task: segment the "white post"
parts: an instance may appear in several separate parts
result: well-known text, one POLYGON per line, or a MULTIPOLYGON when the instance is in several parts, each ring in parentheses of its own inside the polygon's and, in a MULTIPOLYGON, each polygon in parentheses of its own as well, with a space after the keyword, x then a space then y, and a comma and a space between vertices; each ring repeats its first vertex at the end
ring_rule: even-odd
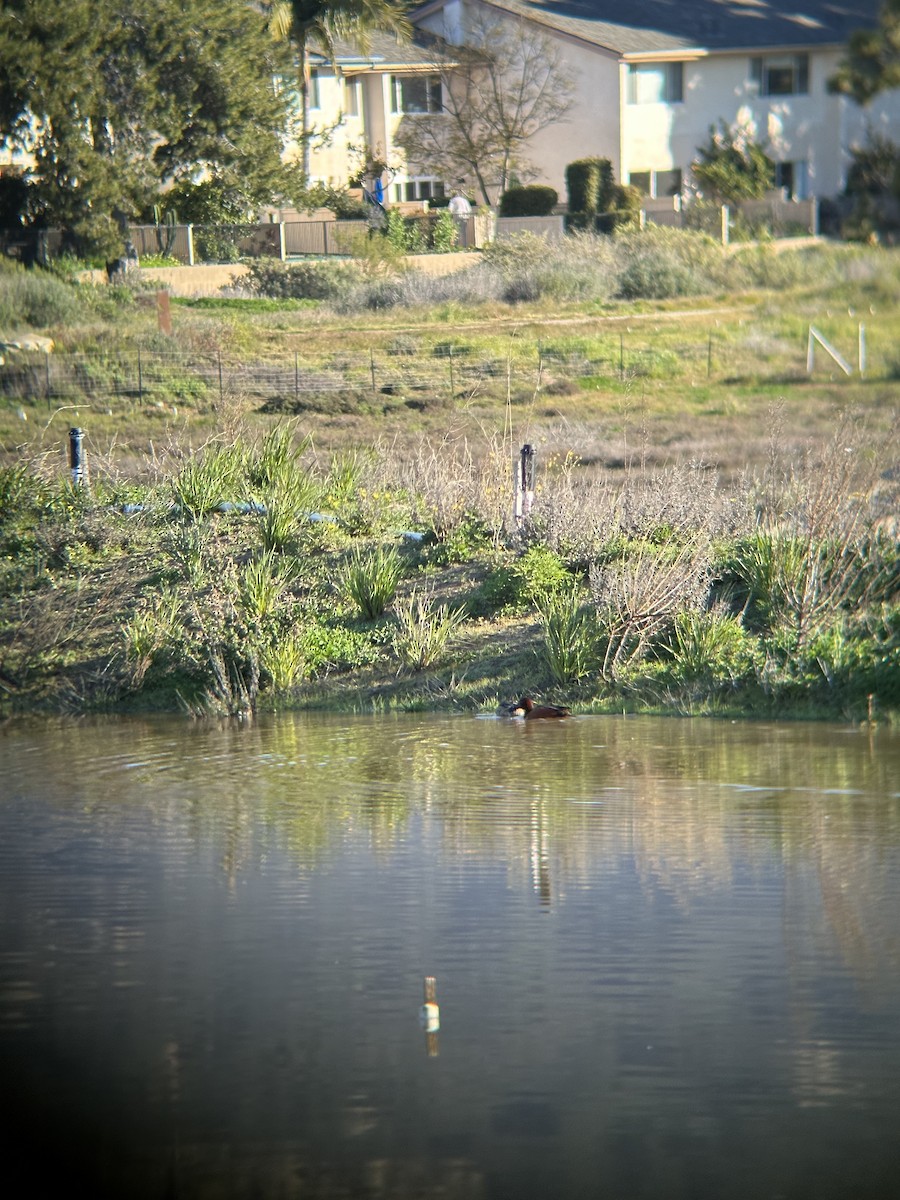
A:
POLYGON ((282 220, 279 224, 279 251, 280 259, 282 262, 286 261, 286 249, 285 226, 284 222, 282 220))
POLYGON ((812 339, 814 338, 822 346, 835 362, 842 370, 848 376, 852 374, 852 368, 835 347, 825 338, 823 334, 810 324, 809 328, 810 346, 808 353, 808 369, 811 373, 812 368, 811 364, 812 360, 812 339))
POLYGON ((193 233, 193 224, 188 224, 186 228, 187 232, 188 261, 188 265, 193 266, 195 263, 193 233))

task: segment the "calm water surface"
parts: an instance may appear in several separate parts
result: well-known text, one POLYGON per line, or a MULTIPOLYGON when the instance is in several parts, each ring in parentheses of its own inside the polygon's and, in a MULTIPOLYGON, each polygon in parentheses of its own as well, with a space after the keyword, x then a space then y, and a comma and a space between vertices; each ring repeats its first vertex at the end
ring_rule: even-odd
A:
POLYGON ((551 725, 459 717, 338 718, 300 715, 268 719, 247 727, 162 720, 7 725, 0 733, 0 1047, 6 1178, 21 1158, 34 1194, 146 1197, 599 1198, 866 1200, 900 1196, 900 734, 843 727, 584 718, 551 725), (418 1020, 424 976, 436 976, 441 1028, 429 1033, 418 1020))

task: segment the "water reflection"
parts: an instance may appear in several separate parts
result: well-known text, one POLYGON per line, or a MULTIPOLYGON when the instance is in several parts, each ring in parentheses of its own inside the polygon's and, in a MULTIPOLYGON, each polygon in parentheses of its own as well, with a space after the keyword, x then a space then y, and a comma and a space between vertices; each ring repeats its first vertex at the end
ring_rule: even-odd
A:
POLYGON ((359 719, 289 716, 245 726, 147 720, 8 725, 1 733, 8 788, 0 805, 0 1049, 13 1079, 3 1116, 14 1131, 41 1122, 59 1148, 38 1172, 86 1182, 96 1196, 443 1196, 877 1196, 898 1162, 895 1133, 900 1107, 900 794, 900 737, 839 728, 586 718, 558 724, 416 717, 359 719), (420 1021, 423 978, 437 976, 440 1030, 420 1021))

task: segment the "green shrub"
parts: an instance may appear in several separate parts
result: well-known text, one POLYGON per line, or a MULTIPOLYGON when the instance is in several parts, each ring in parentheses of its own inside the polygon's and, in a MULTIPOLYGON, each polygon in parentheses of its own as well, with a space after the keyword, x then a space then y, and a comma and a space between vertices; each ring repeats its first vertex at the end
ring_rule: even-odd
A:
POLYGON ((568 590, 574 580, 559 555, 541 543, 535 543, 513 561, 497 563, 485 578, 472 602, 472 609, 489 613, 498 611, 525 612, 548 601, 568 590))
POLYGON ((612 165, 608 158, 589 157, 568 164, 565 173, 570 221, 574 228, 593 229, 594 218, 600 213, 609 212, 613 207, 614 179, 612 165))
POLYGON ((244 278, 245 284, 254 294, 274 299, 304 299, 323 300, 334 299, 347 293, 355 281, 355 273, 352 268, 345 264, 327 262, 286 264, 278 260, 265 258, 252 261, 244 278))
POLYGON ((552 212, 558 201, 558 193, 552 187, 540 185, 531 185, 523 187, 512 188, 503 193, 500 199, 499 216, 506 217, 546 216, 552 212))
POLYGON ((26 326, 37 329, 45 329, 73 320, 78 314, 80 306, 76 288, 67 284, 53 275, 36 268, 28 270, 19 267, 13 270, 0 272, 0 326, 13 330, 26 326))
POLYGON ((677 678, 685 680, 707 679, 714 683, 727 682, 734 683, 752 672, 757 656, 756 643, 736 617, 714 612, 683 611, 677 614, 674 621, 674 643, 672 647, 673 673, 677 678))
POLYGON ((442 209, 435 220, 432 231, 433 249, 439 253, 446 253, 451 251, 457 246, 459 239, 459 229, 455 220, 450 212, 446 209, 442 209))

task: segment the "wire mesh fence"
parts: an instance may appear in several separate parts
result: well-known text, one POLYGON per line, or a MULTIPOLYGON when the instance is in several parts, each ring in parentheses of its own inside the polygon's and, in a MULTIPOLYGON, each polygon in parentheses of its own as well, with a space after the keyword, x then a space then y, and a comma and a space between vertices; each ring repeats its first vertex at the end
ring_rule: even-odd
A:
MULTIPOLYGON (((695 337, 639 336, 630 331, 539 340, 511 338, 507 353, 497 341, 469 343, 456 334, 426 346, 416 339, 399 336, 377 348, 339 350, 312 362, 299 352, 277 358, 235 362, 220 354, 203 355, 142 349, 101 353, 51 353, 24 351, 7 355, 0 365, 0 403, 55 406, 74 403, 120 407, 150 405, 198 407, 238 395, 245 404, 271 412, 334 407, 349 408, 368 393, 398 394, 445 400, 466 395, 591 390, 639 380, 754 379, 800 377, 807 373, 806 341, 793 346, 748 328, 743 330, 744 345, 710 331, 697 331, 695 337)), ((870 347, 868 377, 874 364, 870 347)))

